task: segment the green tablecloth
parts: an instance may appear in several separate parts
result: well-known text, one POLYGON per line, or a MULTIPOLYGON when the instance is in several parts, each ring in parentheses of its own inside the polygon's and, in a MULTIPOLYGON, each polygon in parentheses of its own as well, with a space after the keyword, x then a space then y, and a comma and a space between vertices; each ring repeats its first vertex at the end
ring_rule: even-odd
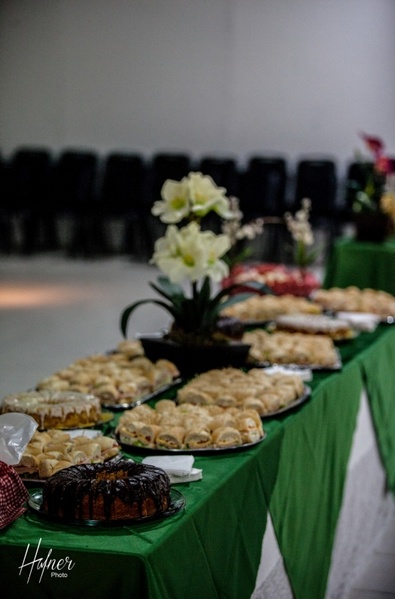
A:
POLYGON ((141 525, 106 528, 85 528, 52 524, 28 512, 0 533, 0 576, 10 584, 8 598, 31 599, 49 597, 60 599, 78 596, 125 599, 248 598, 253 591, 261 555, 261 547, 269 509, 287 573, 296 599, 320 599, 324 597, 338 515, 341 507, 346 472, 362 387, 366 385, 371 403, 381 454, 387 471, 390 488, 395 492, 395 459, 393 450, 395 369, 395 328, 383 325, 373 334, 363 334, 340 349, 344 366, 341 372, 315 374, 311 386, 313 391, 310 400, 280 418, 265 421, 266 439, 255 447, 237 452, 196 458, 195 465, 203 470, 203 481, 177 486, 186 499, 186 511, 160 522, 141 525), (42 572, 37 565, 20 567, 33 559, 40 543, 36 558, 59 560, 69 557, 75 565, 64 578, 53 576, 50 569, 42 572))
POLYGON ((348 239, 338 240, 334 245, 328 262, 323 284, 324 289, 337 286, 342 288, 352 285, 362 288, 370 288, 383 290, 395 295, 395 237, 385 242, 379 243, 358 242, 348 239))

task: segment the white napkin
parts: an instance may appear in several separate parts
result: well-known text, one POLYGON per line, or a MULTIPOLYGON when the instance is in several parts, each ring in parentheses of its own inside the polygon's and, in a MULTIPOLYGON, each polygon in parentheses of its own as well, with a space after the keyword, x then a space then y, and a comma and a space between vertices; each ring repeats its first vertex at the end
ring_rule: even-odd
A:
POLYGON ((157 456, 150 456, 143 459, 142 463, 151 465, 164 469, 169 476, 171 483, 179 483, 190 482, 202 479, 202 469, 193 468, 194 459, 194 455, 159 455, 157 456))
POLYGON ((360 331, 371 332, 375 330, 380 321, 380 316, 371 313, 353 312, 338 312, 337 317, 348 322, 355 329, 360 331))
POLYGON ((265 373, 270 375, 278 373, 293 375, 291 374, 297 374, 302 380, 307 381, 312 381, 312 370, 308 368, 296 368, 292 367, 292 368, 284 366, 279 365, 275 365, 270 367, 264 368, 265 373))

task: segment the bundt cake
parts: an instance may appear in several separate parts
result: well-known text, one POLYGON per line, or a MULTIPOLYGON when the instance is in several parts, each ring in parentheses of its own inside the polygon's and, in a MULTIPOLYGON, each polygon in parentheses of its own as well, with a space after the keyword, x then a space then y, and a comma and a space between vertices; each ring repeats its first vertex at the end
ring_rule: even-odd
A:
POLYGON ((126 460, 121 460, 113 463, 91 464, 82 464, 69 467, 56 473, 45 482, 43 489, 41 511, 48 515, 56 516, 68 520, 86 520, 109 521, 136 519, 157 515, 167 510, 170 505, 170 480, 165 471, 154 466, 141 464, 126 460))

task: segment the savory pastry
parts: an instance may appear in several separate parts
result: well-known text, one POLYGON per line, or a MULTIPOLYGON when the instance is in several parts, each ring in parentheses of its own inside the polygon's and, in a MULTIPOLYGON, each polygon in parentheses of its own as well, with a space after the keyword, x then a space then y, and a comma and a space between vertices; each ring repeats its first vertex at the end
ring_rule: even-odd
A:
POLYGON ((214 430, 212 434, 212 439, 214 447, 221 448, 225 448, 234 447, 238 446, 242 444, 242 436, 239 430, 233 427, 228 426, 226 427, 221 427, 214 430))
MULTIPOLYGON (((214 434, 217 429, 230 429, 238 431, 238 435, 233 436, 236 446, 261 439, 265 435, 259 413, 252 409, 245 410, 240 407, 222 407, 213 404, 204 406, 186 403, 177 404, 172 400, 160 400, 159 405, 159 410, 152 408, 146 411, 148 420, 144 422, 144 417, 140 410, 139 420, 134 419, 134 412, 137 408, 125 411, 120 417, 116 430, 120 442, 130 445, 161 449, 174 450, 189 449, 194 450, 215 448, 214 434)), ((227 435, 225 440, 221 441, 224 447, 231 443, 231 436, 227 435)))
POLYGON ((323 312, 320 304, 301 297, 286 294, 281 296, 271 295, 254 295, 245 300, 234 304, 224 309, 222 313, 223 315, 235 317, 244 322, 262 322, 274 319, 282 314, 319 314, 323 312))
POLYGON ((298 314, 300 315, 284 315, 280 316, 275 320, 274 327, 276 331, 296 332, 310 334, 318 334, 328 336, 334 340, 345 340, 350 339, 354 336, 355 332, 348 322, 338 318, 334 318, 324 315, 309 315, 309 316, 298 314))
POLYGON ((185 430, 181 427, 163 427, 158 434, 156 438, 156 445, 158 448, 171 449, 171 450, 178 449, 182 449, 184 445, 185 430))
POLYGON ((189 449, 194 449, 207 448, 212 446, 212 438, 210 433, 205 429, 200 428, 196 429, 192 429, 188 431, 185 436, 185 447, 189 449))
POLYGON ((301 366, 328 368, 333 368, 338 364, 339 358, 333 340, 329 337, 322 335, 312 335, 300 333, 296 333, 278 332, 270 333, 264 330, 258 329, 244 333, 243 341, 251 345, 248 361, 251 363, 284 364, 295 364, 301 366))
POLYGON ((232 368, 214 369, 201 374, 192 379, 177 392, 177 399, 181 406, 196 401, 197 397, 199 402, 204 398, 208 407, 222 402, 222 398, 233 398, 232 403, 227 399, 227 403, 239 409, 253 409, 260 415, 264 415, 278 408, 273 407, 275 403, 281 404, 281 408, 288 405, 304 392, 304 383, 300 376, 295 374, 276 376, 267 373, 259 368, 252 368, 247 372, 232 368), (200 390, 204 388, 204 397, 200 390), (269 398, 271 407, 267 398, 269 398))
POLYGON ((66 468, 78 463, 102 463, 120 454, 120 445, 115 439, 98 434, 93 438, 84 435, 72 436, 68 433, 51 429, 44 434, 36 431, 27 445, 19 463, 14 467, 20 476, 39 476, 39 478, 46 478, 62 468, 66 468))
POLYGON ((320 289, 314 292, 314 301, 320 305, 323 309, 338 312, 359 312, 376 314, 382 317, 395 316, 395 296, 381 290, 376 290, 368 288, 360 289, 355 286, 349 286, 344 288, 333 287, 329 289, 320 289))
POLYGON ((40 391, 47 390, 52 391, 71 391, 94 394, 104 404, 111 404, 132 403, 170 383, 178 376, 179 372, 175 364, 165 359, 160 359, 153 363, 142 352, 139 342, 121 342, 118 346, 117 351, 109 354, 96 354, 75 360, 72 364, 37 382, 36 389, 40 391))
POLYGON ((137 431, 137 438, 138 444, 147 447, 155 447, 155 442, 157 436, 161 430, 160 426, 152 424, 142 424, 137 431))

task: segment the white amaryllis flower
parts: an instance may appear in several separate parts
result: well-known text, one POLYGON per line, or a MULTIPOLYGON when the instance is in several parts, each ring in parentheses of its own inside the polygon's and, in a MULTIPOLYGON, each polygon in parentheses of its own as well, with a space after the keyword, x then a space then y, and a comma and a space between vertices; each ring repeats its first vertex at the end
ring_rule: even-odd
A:
POLYGON ((231 240, 227 235, 223 234, 216 235, 211 231, 204 231, 202 234, 207 254, 207 258, 206 271, 205 275, 209 277, 214 281, 218 282, 228 275, 229 269, 228 265, 221 259, 231 247, 231 240))
POLYGON ((189 174, 188 180, 190 197, 191 212, 200 218, 212 211, 216 213, 224 219, 231 218, 233 214, 230 208, 229 200, 225 195, 226 189, 222 187, 218 187, 210 176, 197 172, 193 172, 189 174))
POLYGON ((165 223, 178 223, 188 216, 190 212, 189 187, 188 178, 184 177, 180 182, 168 179, 165 182, 162 188, 161 193, 163 200, 155 202, 151 211, 154 216, 159 216, 160 220, 165 223))
POLYGON ((150 262, 157 265, 162 272, 167 275, 173 283, 178 283, 185 279, 195 282, 206 276, 217 282, 227 274, 227 265, 219 258, 226 253, 230 246, 229 239, 224 235, 216 235, 210 231, 201 231, 197 223, 193 222, 180 229, 174 225, 170 225, 167 230, 165 236, 156 241, 154 253, 150 262))
POLYGON ((225 195, 226 189, 216 185, 211 177, 198 172, 191 172, 179 182, 170 179, 166 180, 162 188, 161 193, 162 200, 155 202, 151 211, 154 216, 159 216, 161 221, 168 224, 173 223, 178 223, 191 216, 196 219, 200 219, 207 215, 211 211, 217 213, 222 219, 229 219, 234 216, 230 208, 229 200, 225 195))

